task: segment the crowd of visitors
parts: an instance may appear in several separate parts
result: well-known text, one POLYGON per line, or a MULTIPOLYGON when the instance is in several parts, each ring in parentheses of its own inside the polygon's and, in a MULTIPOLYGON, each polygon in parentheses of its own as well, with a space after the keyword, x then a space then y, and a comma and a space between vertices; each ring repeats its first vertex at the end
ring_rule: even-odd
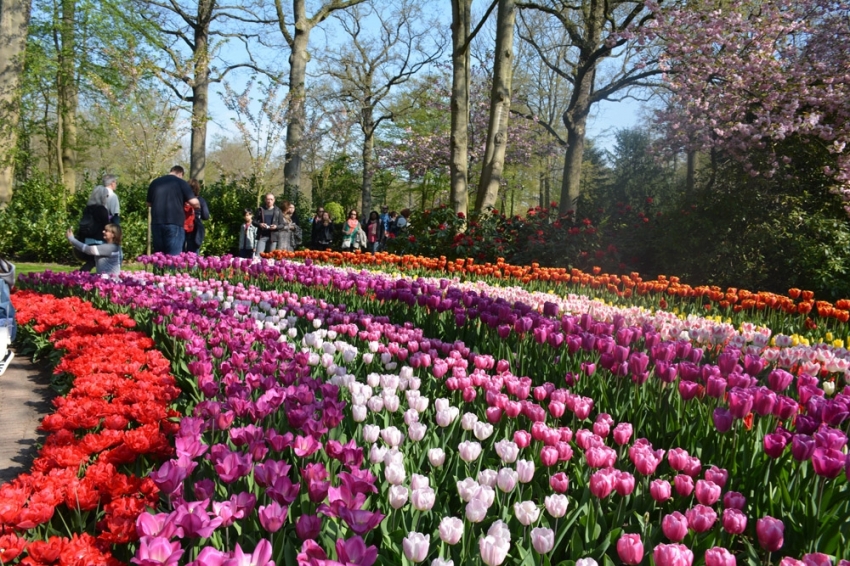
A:
MULTIPOLYGON (((338 224, 321 205, 309 221, 310 237, 308 242, 303 241, 302 229, 293 203, 284 201, 277 207, 275 196, 270 193, 264 196, 262 205, 255 210, 245 209, 237 238, 238 256, 244 258, 258 258, 260 254, 278 250, 294 251, 304 245, 316 250, 331 250, 337 241, 342 250, 376 253, 386 248, 387 239, 397 236, 409 226, 410 210, 391 211, 387 205, 370 212, 367 218, 361 220, 357 210, 350 210, 345 220, 338 224)), ((178 165, 171 168, 168 174, 155 179, 149 184, 146 201, 150 211, 150 235, 153 252, 174 256, 184 252, 199 253, 205 238, 205 222, 211 218, 208 202, 200 195, 201 185, 196 179, 184 180, 184 169, 178 165)), ((98 274, 112 274, 120 272, 123 256, 121 247, 120 202, 116 193, 118 178, 114 175, 104 175, 101 184, 93 189, 82 215, 76 234, 70 228, 67 233, 68 241, 84 263, 79 270, 89 272, 94 268, 98 274)))

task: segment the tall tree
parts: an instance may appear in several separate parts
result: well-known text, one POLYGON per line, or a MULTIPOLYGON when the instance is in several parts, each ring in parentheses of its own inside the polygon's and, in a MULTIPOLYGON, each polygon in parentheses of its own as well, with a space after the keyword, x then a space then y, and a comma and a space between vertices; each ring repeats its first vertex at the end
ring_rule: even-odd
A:
POLYGON ((595 0, 543 0, 536 2, 516 2, 520 10, 519 36, 535 50, 547 66, 567 80, 571 86, 570 98, 562 117, 567 133, 567 141, 559 207, 561 213, 576 209, 581 189, 581 175, 588 116, 593 105, 603 100, 615 101, 627 97, 635 97, 637 89, 655 86, 651 78, 662 73, 653 57, 635 59, 633 51, 644 48, 647 36, 638 37, 642 28, 653 19, 654 14, 643 1, 627 0, 613 0, 606 2, 595 0), (572 47, 564 56, 561 44, 546 42, 551 35, 545 30, 549 26, 565 31, 572 47), (547 16, 542 29, 530 25, 522 16, 526 10, 534 10, 547 16), (602 67, 607 60, 612 60, 610 66, 602 67))
POLYGON ((217 0, 137 0, 138 14, 147 25, 138 28, 165 56, 157 71, 164 83, 181 101, 191 103, 190 176, 200 180, 204 179, 206 163, 206 144, 210 85, 223 81, 230 72, 242 68, 264 73, 269 72, 263 67, 256 64, 248 48, 249 42, 256 35, 239 28, 244 24, 269 23, 254 14, 251 5, 221 5, 217 0), (222 55, 224 45, 228 44, 228 56, 235 52, 230 44, 234 41, 240 42, 244 48, 241 62, 226 61, 220 66, 212 63, 222 55), (187 87, 192 94, 186 93, 187 87))
POLYGON ((54 34, 57 56, 57 102, 58 112, 57 145, 60 153, 58 163, 63 184, 68 192, 74 192, 76 184, 77 135, 77 118, 78 90, 77 86, 76 27, 76 0, 60 0, 58 7, 58 33, 54 34))
MULTIPOLYGON (((337 81, 339 98, 352 107, 358 118, 358 124, 363 135, 361 154, 363 173, 361 197, 357 207, 365 214, 372 208, 372 180, 375 172, 374 134, 383 121, 393 119, 394 115, 387 104, 394 89, 407 82, 420 70, 436 61, 442 52, 442 46, 434 31, 437 27, 422 19, 421 4, 411 0, 404 0, 391 8, 378 7, 378 2, 370 2, 363 7, 338 14, 339 22, 349 41, 336 49, 330 48, 325 68, 326 73, 337 81), (376 21, 377 33, 371 34, 363 27, 368 17, 376 21)), ((405 110, 396 108, 396 112, 405 110)))
POLYGON ((471 26, 471 8, 472 0, 452 0, 452 87, 451 98, 450 175, 451 179, 450 201, 455 213, 468 214, 468 149, 470 61, 470 53, 469 46, 471 26))
POLYGON ((14 150, 17 143, 17 130, 20 113, 20 82, 26 43, 26 37, 31 8, 31 0, 1 0, 0 5, 0 206, 10 201, 12 192, 14 175, 14 150))
POLYGON ((516 18, 516 4, 514 0, 499 0, 497 13, 494 69, 490 105, 490 114, 484 160, 477 193, 475 211, 479 215, 496 204, 501 185, 507 141, 507 132, 511 106, 511 93, 513 66, 513 41, 516 18))
POLYGON ((321 4, 311 17, 307 13, 306 0, 292 0, 292 22, 287 22, 287 14, 283 6, 283 0, 275 0, 278 27, 290 50, 289 67, 289 79, 288 120, 286 136, 286 160, 284 168, 285 185, 289 193, 296 195, 300 192, 301 182, 301 173, 306 115, 305 105, 306 95, 306 68, 310 59, 309 46, 310 34, 315 27, 336 12, 348 9, 366 0, 330 0, 321 4))

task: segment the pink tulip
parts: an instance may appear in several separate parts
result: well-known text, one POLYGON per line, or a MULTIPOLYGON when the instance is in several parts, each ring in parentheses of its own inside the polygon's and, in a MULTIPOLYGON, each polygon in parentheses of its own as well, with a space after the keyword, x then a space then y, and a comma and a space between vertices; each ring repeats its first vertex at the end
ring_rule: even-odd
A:
POLYGON ((567 476, 564 472, 559 472, 550 477, 550 487, 555 491, 559 493, 565 493, 568 489, 569 484, 569 480, 567 476))
POLYGON ((714 547, 707 550, 705 554, 705 566, 736 566, 736 557, 726 549, 721 547, 714 547))
POLYGON ((693 552, 684 545, 680 544, 658 544, 653 551, 653 556, 656 566, 691 566, 694 558, 693 552))
POLYGON ((614 442, 621 446, 628 444, 633 433, 633 428, 631 424, 623 422, 625 423, 619 423, 614 429, 613 434, 614 442))
POLYGON ((589 487, 590 490, 593 495, 598 498, 603 499, 609 495, 613 491, 615 478, 613 477, 612 470, 608 469, 602 469, 592 474, 590 478, 589 487))
POLYGON ((789 557, 785 557, 779 562, 779 566, 805 566, 805 562, 789 557))
POLYGON ((694 482, 692 478, 687 475, 680 474, 674 477, 674 484, 676 491, 680 496, 685 497, 690 496, 694 489, 694 482))
POLYGON ((625 496, 629 495, 634 491, 635 485, 635 479, 633 475, 627 472, 621 472, 623 471, 617 473, 616 478, 615 489, 620 496, 625 496))
POLYGON ((832 566, 832 561, 831 557, 825 554, 821 553, 811 553, 803 556, 802 561, 806 566, 832 566))
POLYGON ((719 500, 721 493, 721 487, 713 482, 706 480, 699 480, 696 482, 695 493, 697 501, 704 505, 712 505, 719 500))
POLYGON ((479 548, 482 562, 488 566, 500 566, 504 561, 510 548, 510 541, 489 534, 479 540, 479 548))
POLYGON ((765 516, 757 521, 756 528, 757 537, 762 548, 769 552, 773 552, 781 548, 784 542, 784 525, 782 521, 769 516, 765 516))
POLYGON ((550 467, 554 465, 558 462, 559 458, 559 454, 557 448, 550 446, 545 446, 541 449, 540 456, 542 466, 550 467))
POLYGON ((518 475, 518 479, 520 483, 529 483, 533 479, 535 471, 535 466, 533 461, 521 460, 517 460, 516 464, 516 468, 518 475))
POLYGON ((529 446, 532 438, 531 434, 527 431, 523 430, 519 430, 514 433, 513 439, 517 446, 521 449, 525 448, 529 446))
POLYGON ((545 497, 544 505, 549 515, 555 518, 563 517, 566 513, 568 506, 568 499, 565 495, 559 494, 554 494, 545 497))
POLYGON ((723 495, 723 501, 724 507, 728 508, 732 508, 736 509, 743 510, 746 505, 746 499, 744 495, 738 492, 730 491, 723 495))
POLYGON ((686 517, 677 511, 674 512, 665 516, 662 520, 662 531, 667 538, 674 542, 679 542, 684 539, 688 532, 688 521, 686 517))
POLYGON ((637 565, 642 561, 644 553, 643 543, 639 534, 624 534, 617 540, 617 549, 618 555, 622 562, 628 565, 637 565))
POLYGON ((650 487, 650 494, 655 501, 659 503, 662 503, 668 500, 671 496, 672 488, 669 482, 665 480, 657 479, 651 482, 650 487))
POLYGON ((746 530, 747 520, 747 516, 741 511, 735 508, 726 508, 722 515, 722 522, 724 530, 731 534, 741 534, 746 530))
POLYGON ((721 489, 725 486, 728 479, 729 474, 727 470, 719 468, 713 465, 709 469, 705 471, 704 478, 717 484, 721 489))
POLYGON ((702 533, 711 529, 714 525, 717 519, 717 515, 713 508, 699 504, 688 510, 686 514, 689 526, 697 533, 702 533))

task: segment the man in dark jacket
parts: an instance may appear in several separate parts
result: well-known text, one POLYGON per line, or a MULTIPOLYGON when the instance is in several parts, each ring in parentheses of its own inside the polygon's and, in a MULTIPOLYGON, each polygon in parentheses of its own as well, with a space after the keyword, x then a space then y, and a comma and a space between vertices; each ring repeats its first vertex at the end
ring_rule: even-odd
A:
POLYGON ((147 203, 151 210, 151 230, 153 253, 161 252, 167 255, 175 256, 180 254, 183 250, 185 238, 184 223, 185 217, 183 205, 187 203, 197 210, 201 205, 187 182, 183 180, 184 170, 181 166, 173 166, 168 175, 154 179, 149 186, 147 196, 147 203))
POLYGON ((264 206, 257 209, 252 222, 258 229, 257 238, 257 253, 271 252, 278 248, 279 240, 279 226, 283 226, 283 213, 275 204, 275 197, 270 193, 264 196, 264 206))

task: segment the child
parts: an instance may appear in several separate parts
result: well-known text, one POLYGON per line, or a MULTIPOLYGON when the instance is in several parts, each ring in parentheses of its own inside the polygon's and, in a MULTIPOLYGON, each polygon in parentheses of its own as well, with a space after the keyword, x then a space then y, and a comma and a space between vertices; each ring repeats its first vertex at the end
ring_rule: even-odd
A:
POLYGON ((244 209, 244 218, 245 222, 240 226, 239 245, 239 257, 249 259, 254 257, 257 237, 257 227, 252 224, 253 214, 252 209, 244 209))

